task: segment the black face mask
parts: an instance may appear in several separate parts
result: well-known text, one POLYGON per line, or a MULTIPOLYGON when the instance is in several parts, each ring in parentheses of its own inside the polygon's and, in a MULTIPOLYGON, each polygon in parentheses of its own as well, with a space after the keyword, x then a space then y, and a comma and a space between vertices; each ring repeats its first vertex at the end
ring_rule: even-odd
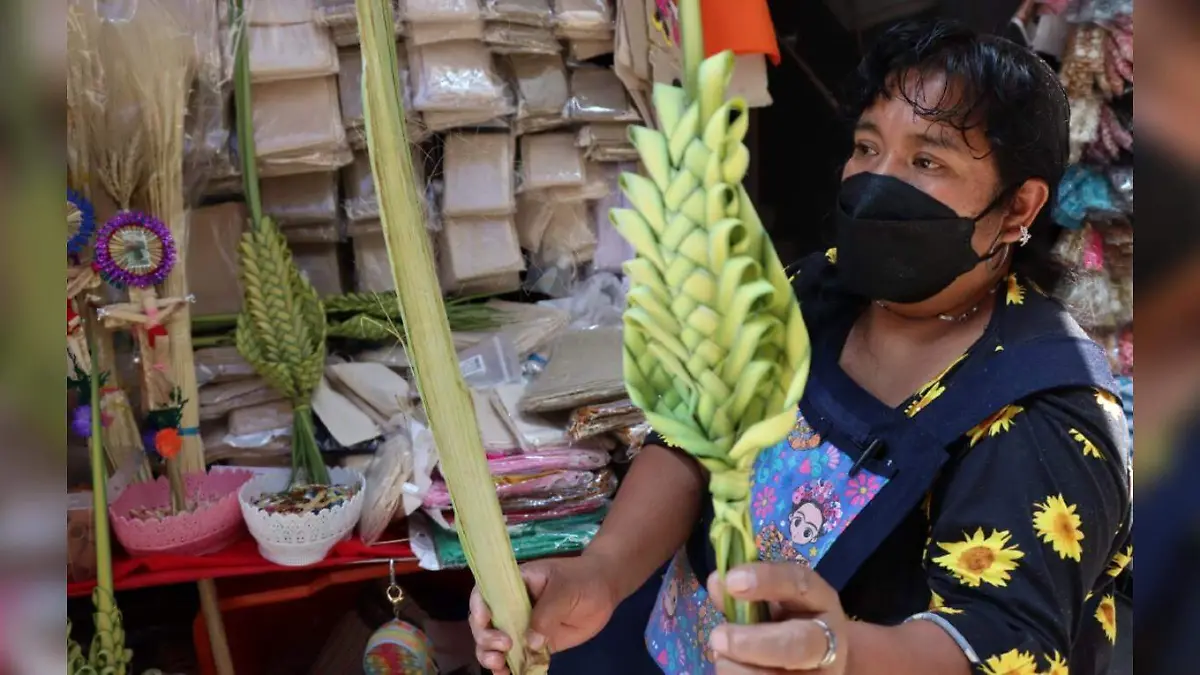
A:
POLYGON ((1007 193, 1002 193, 976 218, 961 217, 950 207, 911 184, 890 176, 862 172, 845 180, 841 185, 835 216, 838 277, 849 291, 870 299, 902 303, 917 303, 928 299, 945 289, 958 277, 994 255, 979 256, 971 245, 976 223, 992 210, 1007 193))

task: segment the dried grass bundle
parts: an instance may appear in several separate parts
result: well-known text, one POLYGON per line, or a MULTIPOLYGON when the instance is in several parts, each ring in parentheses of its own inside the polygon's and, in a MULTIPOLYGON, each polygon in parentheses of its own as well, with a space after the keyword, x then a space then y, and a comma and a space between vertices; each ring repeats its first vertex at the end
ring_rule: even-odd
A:
MULTIPOLYGON (((189 97, 197 68, 195 44, 170 6, 158 0, 142 0, 128 21, 106 25, 108 41, 101 47, 104 58, 119 59, 120 68, 106 68, 107 90, 119 97, 116 107, 110 99, 106 108, 117 124, 138 122, 126 138, 132 138, 124 156, 110 151, 106 156, 111 160, 104 173, 122 179, 126 161, 136 168, 141 162, 145 173, 144 188, 136 193, 137 203, 167 224, 180 254, 161 290, 169 298, 187 298, 186 264, 188 235, 184 183, 185 126, 189 97)), ((203 445, 199 433, 189 433, 199 425, 198 394, 192 349, 189 308, 185 305, 171 314, 166 326, 170 348, 170 379, 181 391, 184 402, 181 423, 183 446, 177 460, 183 473, 205 470, 203 445)), ((122 190, 128 186, 123 181, 112 187, 122 190)), ((108 143, 121 142, 110 136, 108 143)))
MULTIPOLYGON (((96 118, 103 110, 104 98, 97 98, 97 91, 103 91, 104 73, 99 53, 100 22, 91 4, 74 3, 68 8, 67 25, 68 63, 67 78, 67 162, 68 186, 91 200, 95 171, 96 133, 101 131, 105 118, 96 118)), ((111 332, 81 310, 86 306, 83 296, 95 286, 96 277, 86 265, 68 266, 67 298, 86 325, 68 337, 68 348, 75 365, 90 373, 93 358, 108 378, 99 405, 110 422, 102 428, 103 446, 114 469, 132 461, 141 463, 138 479, 149 479, 150 471, 142 451, 142 441, 132 407, 118 377, 111 332), (95 351, 84 349, 87 332, 92 333, 95 351)), ((134 184, 132 162, 117 161, 117 176, 128 175, 124 180, 114 177, 113 184, 134 184)))

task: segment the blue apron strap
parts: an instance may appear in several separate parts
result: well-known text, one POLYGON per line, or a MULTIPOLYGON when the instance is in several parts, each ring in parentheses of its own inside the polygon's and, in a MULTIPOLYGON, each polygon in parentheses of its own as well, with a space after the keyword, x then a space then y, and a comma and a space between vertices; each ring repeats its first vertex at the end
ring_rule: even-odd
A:
POLYGON ((817 566, 823 578, 839 591, 848 584, 860 567, 920 502, 951 455, 950 451, 967 432, 1004 406, 1044 391, 1068 387, 1095 387, 1113 392, 1115 387, 1108 360, 1100 347, 1086 338, 1065 336, 1060 333, 1016 344, 985 359, 975 361, 954 376, 949 390, 968 394, 941 396, 903 427, 872 430, 882 436, 888 446, 887 457, 894 474, 883 489, 858 517, 849 533, 836 541, 817 566))
POLYGON ((1111 371, 1111 366, 1102 348, 1091 340, 1057 335, 1014 345, 984 360, 976 367, 955 376, 951 386, 961 391, 972 392, 970 396, 938 397, 915 419, 943 448, 948 448, 970 430, 1003 407, 1046 390, 1075 387, 1098 388, 1119 397, 1119 392, 1111 371))

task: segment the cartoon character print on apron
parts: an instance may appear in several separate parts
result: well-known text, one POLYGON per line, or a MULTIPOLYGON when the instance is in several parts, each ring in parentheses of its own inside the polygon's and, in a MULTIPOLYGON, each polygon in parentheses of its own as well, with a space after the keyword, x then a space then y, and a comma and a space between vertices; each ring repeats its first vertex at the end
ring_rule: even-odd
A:
MULTIPOLYGON (((852 459, 814 431, 798 411, 797 423, 786 439, 761 453, 754 467, 751 496, 751 519, 761 560, 815 566, 838 538, 886 484, 888 480, 861 468, 851 477, 852 459)), ((725 618, 709 599, 702 580, 693 573, 685 552, 680 552, 670 566, 646 631, 647 648, 660 667, 669 675, 707 675, 714 672, 714 658, 709 646, 709 635, 725 618)))

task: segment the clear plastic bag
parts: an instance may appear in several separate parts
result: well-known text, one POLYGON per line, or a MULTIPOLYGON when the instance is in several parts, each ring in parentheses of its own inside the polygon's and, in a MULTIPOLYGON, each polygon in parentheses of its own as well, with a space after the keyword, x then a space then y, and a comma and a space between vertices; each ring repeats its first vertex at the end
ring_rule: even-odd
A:
POLYGON ((421 113, 423 125, 428 132, 444 132, 452 129, 469 128, 479 130, 500 130, 507 131, 509 127, 508 118, 515 110, 515 104, 509 99, 510 93, 506 92, 505 97, 484 108, 468 110, 421 113))
POLYGON ((582 67, 572 71, 570 80, 571 94, 565 112, 567 119, 582 122, 640 122, 640 116, 631 102, 621 81, 610 68, 590 67, 582 67))
POLYGON ((501 22, 490 22, 485 29, 483 39, 493 53, 505 55, 510 54, 527 54, 556 55, 562 51, 562 46, 552 31, 548 28, 501 22))
POLYGON ((597 242, 595 235, 591 228, 590 212, 587 204, 582 202, 570 202, 566 203, 552 203, 550 219, 542 238, 541 245, 534 257, 535 263, 543 266, 569 264, 577 267, 590 262, 594 258, 597 242))
POLYGON ((440 213, 443 218, 454 218, 513 214, 516 208, 513 195, 514 175, 513 169, 514 145, 512 137, 507 134, 454 134, 445 139, 443 166, 444 189, 440 213))
POLYGON ((486 108, 505 98, 505 86, 495 70, 491 55, 480 41, 459 41, 441 43, 420 47, 412 46, 408 49, 414 108, 421 111, 453 111, 486 108))
MULTIPOLYGON (((571 499, 587 495, 601 479, 601 474, 607 474, 607 471, 594 471, 563 470, 546 473, 527 475, 493 476, 497 493, 502 503, 520 504, 520 507, 511 510, 528 510, 540 503, 543 498, 571 499)), ((451 498, 444 479, 438 478, 434 482, 424 500, 423 504, 426 509, 443 509, 451 507, 451 498)))
POLYGON ((487 338, 458 352, 460 370, 467 386, 474 388, 486 388, 521 382, 522 374, 515 346, 510 338, 502 333, 495 333, 487 338))
POLYGON ((484 16, 489 20, 493 20, 533 26, 550 26, 553 21, 553 14, 550 4, 550 0, 484 0, 484 16))
POLYGON ((381 229, 378 233, 361 235, 352 237, 356 288, 357 292, 386 292, 395 290, 395 285, 383 235, 381 229))
POLYGON ((561 29, 570 32, 583 32, 601 30, 611 30, 613 21, 613 6, 606 0, 554 0, 554 12, 557 26, 561 29))
POLYGON ((238 448, 254 448, 263 446, 277 438, 290 436, 293 422, 293 409, 291 403, 287 401, 274 402, 236 409, 229 414, 227 433, 224 440, 226 444, 238 448))
POLYGON ((513 55, 506 59, 507 68, 514 82, 517 99, 517 120, 537 116, 556 116, 560 118, 570 96, 569 85, 566 68, 561 56, 531 55, 513 55))
POLYGON ((223 418, 233 410, 283 400, 284 396, 270 386, 263 379, 255 377, 223 383, 207 385, 199 389, 200 421, 205 422, 223 418))
MULTIPOLYGON (((516 524, 510 527, 510 539, 514 553, 519 561, 529 560, 549 556, 566 554, 583 550, 592 541, 599 529, 605 509, 593 513, 557 520, 516 524)), ((418 545, 418 539, 433 548, 434 560, 427 562, 423 559, 422 565, 430 568, 441 569, 466 568, 467 561, 460 541, 455 533, 436 526, 431 526, 421 534, 414 535, 414 550, 418 545)))
POLYGON ((407 35, 409 44, 418 47, 447 42, 476 40, 483 41, 485 34, 485 26, 482 18, 472 20, 456 20, 450 21, 413 23, 408 27, 407 35))
POLYGON ((312 78, 335 74, 339 71, 336 47, 328 31, 312 22, 287 25, 250 26, 247 32, 249 43, 251 80, 255 83, 312 78))
POLYGON ((243 294, 239 279, 238 245, 248 217, 246 207, 241 202, 228 202, 195 210, 191 214, 187 251, 187 266, 189 270, 204 270, 204 273, 189 273, 189 291, 195 298, 191 309, 193 316, 229 315, 237 313, 242 307, 243 294))
POLYGON ((251 26, 296 24, 309 22, 317 18, 316 5, 321 3, 317 0, 250 0, 245 3, 247 17, 251 26))
POLYGON ((579 187, 585 184, 584 163, 582 155, 575 144, 575 135, 568 132, 549 133, 521 136, 520 143, 521 151, 519 192, 558 187, 579 187))
POLYGON ((340 111, 336 78, 332 77, 315 78, 255 84, 253 94, 253 124, 257 154, 260 160, 278 158, 284 161, 300 159, 309 154, 342 150, 346 145, 346 135, 340 111))
POLYGON ((315 244, 335 244, 343 239, 343 233, 340 223, 334 222, 299 224, 282 227, 281 230, 291 247, 315 244))
POLYGON ((211 383, 227 382, 232 380, 252 377, 257 374, 253 367, 240 354, 234 346, 199 349, 194 352, 194 358, 197 382, 201 386, 211 383))
POLYGON ((281 225, 306 224, 324 224, 338 219, 338 197, 335 173, 311 173, 285 177, 263 179, 260 184, 263 211, 281 225))
POLYGON ((465 282, 509 272, 518 272, 524 270, 525 266, 518 242, 517 235, 511 215, 491 217, 459 218, 445 220, 440 234, 439 248, 441 252, 439 263, 440 272, 448 286, 456 286, 465 282))
POLYGON ((577 441, 626 428, 645 422, 645 415, 628 399, 622 399, 617 401, 580 407, 571 412, 567 433, 571 439, 577 441))
POLYGON ((483 18, 479 0, 399 0, 399 8, 409 22, 414 23, 444 22, 477 20, 483 18))

